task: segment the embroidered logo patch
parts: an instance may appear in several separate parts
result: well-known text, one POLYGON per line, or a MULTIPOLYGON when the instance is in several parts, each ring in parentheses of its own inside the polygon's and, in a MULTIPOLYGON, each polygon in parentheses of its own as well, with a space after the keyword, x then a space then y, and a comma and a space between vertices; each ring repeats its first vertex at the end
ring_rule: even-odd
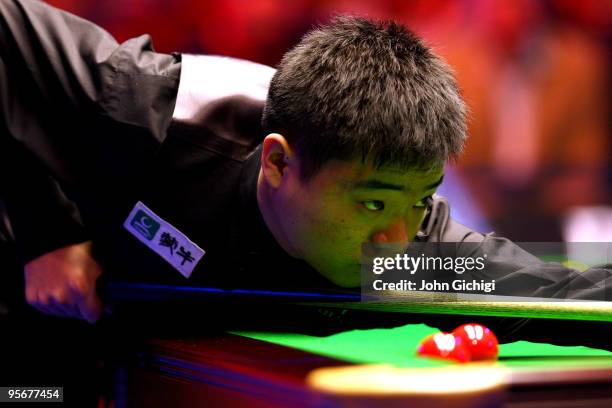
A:
POLYGON ((133 209, 123 225, 126 230, 168 262, 184 276, 189 278, 195 267, 205 253, 199 246, 191 241, 188 237, 173 226, 158 216, 141 202, 138 202, 133 209))

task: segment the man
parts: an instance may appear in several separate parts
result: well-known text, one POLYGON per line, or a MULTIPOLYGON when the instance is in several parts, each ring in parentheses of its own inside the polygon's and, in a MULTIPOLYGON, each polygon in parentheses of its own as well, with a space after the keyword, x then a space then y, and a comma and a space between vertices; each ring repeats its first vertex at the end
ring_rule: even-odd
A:
POLYGON ((399 25, 343 16, 309 34, 285 56, 270 83, 260 128, 262 97, 273 70, 249 63, 215 58, 156 54, 145 36, 119 45, 103 30, 81 19, 34 2, 1 0, 2 122, 7 153, 27 157, 15 166, 28 172, 29 184, 7 179, 6 202, 18 245, 24 256, 27 302, 48 313, 97 321, 103 308, 96 294, 97 278, 110 275, 115 279, 183 284, 187 282, 223 287, 298 288, 360 285, 360 243, 389 243, 421 240, 481 243, 503 267, 504 273, 526 285, 537 282, 537 294, 557 293, 560 273, 567 282, 575 276, 560 266, 552 276, 532 273, 542 264, 506 240, 480 234, 449 220, 448 204, 433 195, 443 176, 443 164, 460 153, 465 139, 465 108, 450 70, 419 38, 399 25), (25 168, 23 163, 31 161, 42 168, 25 168), (60 216, 61 225, 48 224, 60 216))
MULTIPOLYGON (((170 120, 174 103, 171 87, 178 85, 178 73, 180 65, 175 57, 158 55, 148 51, 147 58, 157 58, 160 71, 143 72, 138 60, 132 62, 127 48, 141 49, 147 46, 143 41, 119 47, 104 33, 99 29, 65 14, 48 10, 42 5, 6 2, 5 8, 20 6, 24 9, 22 26, 40 26, 51 32, 42 33, 40 38, 28 38, 27 33, 14 33, 16 47, 11 44, 10 34, 7 46, 7 53, 19 54, 5 61, 24 61, 26 65, 41 64, 40 72, 45 72, 44 66, 55 61, 48 61, 50 55, 39 55, 32 49, 22 50, 19 35, 26 37, 31 44, 37 40, 43 43, 42 35, 46 38, 57 38, 59 53, 64 49, 89 47, 91 55, 80 55, 81 60, 73 58, 74 66, 68 65, 70 72, 53 72, 64 77, 59 83, 51 78, 44 78, 43 89, 25 89, 21 92, 9 88, 9 97, 29 100, 42 93, 51 94, 58 111, 50 115, 47 105, 34 115, 30 112, 24 112, 29 116, 41 116, 68 117, 72 123, 50 119, 51 124, 40 124, 40 134, 36 141, 30 129, 14 129, 15 118, 6 118, 14 138, 30 138, 22 143, 41 160, 50 161, 49 151, 59 150, 57 162, 47 164, 64 189, 74 198, 86 226, 95 238, 109 238, 128 241, 117 248, 107 249, 107 255, 99 258, 117 258, 116 251, 135 257, 145 258, 133 263, 150 274, 157 267, 150 267, 150 263, 159 264, 159 256, 151 251, 143 251, 142 245, 127 234, 116 221, 123 222, 134 203, 131 198, 138 198, 163 218, 174 218, 172 225, 181 225, 180 229, 188 237, 199 244, 207 253, 198 266, 204 273, 193 272, 193 277, 211 281, 216 281, 215 272, 227 275, 227 271, 215 271, 217 265, 224 265, 234 257, 243 257, 241 247, 261 244, 263 236, 265 249, 283 253, 276 257, 272 253, 266 256, 265 262, 272 258, 277 262, 287 258, 284 252, 306 261, 335 283, 355 286, 359 277, 359 245, 371 235, 378 233, 381 239, 398 239, 394 235, 403 234, 404 238, 414 234, 424 214, 426 204, 422 201, 434 191, 434 186, 441 180, 441 165, 448 156, 459 151, 464 136, 462 104, 457 94, 452 78, 443 64, 430 54, 423 61, 439 71, 440 79, 448 89, 438 89, 432 84, 430 93, 421 96, 439 99, 440 109, 455 110, 455 136, 448 131, 447 138, 455 137, 454 141, 444 142, 440 152, 427 152, 428 157, 417 151, 411 152, 432 172, 420 183, 429 187, 428 191, 411 191, 409 198, 410 204, 393 209, 393 219, 379 219, 375 226, 360 213, 361 220, 360 231, 350 226, 338 230, 330 222, 342 222, 338 217, 342 211, 347 219, 357 219, 343 208, 322 208, 335 204, 328 200, 324 201, 317 197, 312 197, 308 203, 300 201, 304 194, 321 195, 320 188, 329 188, 314 180, 310 180, 321 165, 325 164, 324 157, 325 152, 307 151, 309 145, 298 140, 298 132, 288 129, 267 138, 262 146, 262 152, 253 153, 261 139, 261 131, 243 120, 234 120, 246 129, 243 133, 236 132, 230 137, 243 139, 229 142, 246 144, 247 148, 233 152, 230 158, 250 166, 248 177, 255 177, 255 181, 249 179, 245 187, 253 191, 244 192, 244 200, 257 199, 257 205, 249 201, 241 208, 234 208, 235 214, 230 214, 234 220, 242 210, 253 211, 254 218, 249 214, 248 221, 258 217, 259 207, 264 219, 250 229, 245 225, 239 225, 222 212, 228 210, 223 200, 229 201, 233 193, 229 179, 224 180, 227 187, 214 187, 221 203, 216 203, 207 195, 200 205, 190 204, 198 213, 196 218, 192 213, 189 219, 179 219, 185 212, 176 208, 177 194, 191 195, 197 190, 193 183, 187 185, 174 155, 188 150, 193 156, 193 144, 202 143, 206 149, 215 144, 222 144, 224 140, 217 142, 217 138, 226 136, 214 129, 217 112, 233 107, 244 110, 252 103, 255 109, 259 109, 257 97, 261 99, 262 93, 246 101, 224 100, 218 97, 211 103, 196 106, 204 117, 199 120, 206 128, 198 129, 199 135, 189 131, 188 126, 194 122, 185 111, 187 102, 183 103, 184 95, 192 90, 178 91, 179 103, 175 111, 176 117, 169 134, 175 136, 166 140, 160 151, 155 155, 155 144, 165 137, 165 128, 170 120), (151 195, 145 189, 138 191, 117 179, 127 177, 134 181, 135 187, 152 181, 160 192, 146 201, 142 194, 151 195), (31 9, 39 9, 45 13, 67 19, 68 24, 53 26, 46 19, 33 17, 27 12, 31 9), (82 134, 97 135, 90 121, 102 122, 101 126, 111 128, 98 138, 91 136, 85 138, 82 134), (121 124, 123 133, 129 132, 130 138, 135 140, 132 147, 126 137, 116 141, 112 136, 121 124), (101 168, 111 161, 118 167, 116 177, 100 172, 101 168), (148 160, 155 162, 155 173, 147 172, 145 178, 140 167, 145 167, 148 160), (89 59, 103 61, 93 70, 89 70, 85 63, 89 59), (262 178, 257 180, 259 164, 255 162, 263 152, 262 178), (150 91, 143 91, 143 82, 155 75, 159 84, 150 79, 150 91), (124 64, 123 70, 127 71, 123 59, 134 64, 131 71, 123 73, 117 66, 124 64), (140 93, 147 93, 151 99, 147 100, 139 96, 139 100, 124 102, 124 98, 134 98, 140 93), (403 220, 406 215, 410 216, 411 231, 404 231, 403 220), (244 231, 253 233, 253 240, 243 238, 235 239, 234 235, 244 235, 244 231), (166 104, 155 112, 156 116, 147 116, 154 110, 149 106, 157 104, 166 104), (105 184, 96 184, 96 191, 91 191, 88 185, 91 179, 105 184), (132 75, 144 76, 143 73, 151 76, 132 83, 132 75), (113 152, 107 156, 97 152, 100 147, 113 152), (102 82, 96 90, 94 81, 86 81, 97 75, 96 79, 102 82), (119 107, 114 105, 133 101, 136 105, 119 107), (319 211, 326 217, 318 216, 317 224, 313 224, 314 217, 319 211), (329 236, 335 229, 345 235, 329 236), (297 219, 308 221, 296 226, 293 221, 297 219), (334 239, 339 243, 334 246, 329 246, 329 239, 334 239), (57 127, 52 136, 46 128, 57 127), (58 91, 55 84, 69 87, 58 91), (297 189, 303 186, 310 186, 313 190, 297 189), (390 232, 384 233, 389 224, 393 224, 390 232), (297 150, 303 150, 301 163, 297 150), (281 207, 285 208, 283 217, 279 217, 281 207), (65 36, 63 29, 72 33, 70 37, 65 36), (165 194, 173 194, 172 200, 168 200, 165 194), (82 161, 99 161, 93 165, 82 161), (298 213, 305 213, 309 218, 298 216, 298 213), (256 198, 254 188, 256 183, 258 187, 256 198), (142 175, 143 181, 133 180, 142 175), (77 81, 72 82, 70 76, 76 77, 77 81), (101 117, 100 112, 112 120, 101 117), (319 163, 314 162, 315 157, 320 158, 319 163), (292 218, 291 224, 283 220, 292 218), (284 250, 276 247, 277 241, 284 250), (186 148, 184 138, 190 143, 186 148), (40 146, 41 138, 46 146, 40 146), (117 232, 124 238, 116 238, 117 232), (77 116, 87 115, 84 120, 77 116), (418 209, 411 208, 418 203, 418 209), (407 207, 411 214, 405 214, 407 207), (295 214, 287 214, 289 209, 295 214), (206 263, 214 265, 206 268, 206 263), (77 174, 81 179, 74 180, 77 174), (73 34, 83 32, 81 36, 73 34), (36 61, 27 61, 32 57, 36 61), (287 228, 296 228, 293 232, 287 228), (204 232, 201 225, 206 225, 204 232), (271 237, 266 229, 271 230, 271 237), (120 91, 124 94, 116 96, 120 91)), ((100 309, 99 305, 90 295, 94 293, 95 279, 101 274, 95 262, 85 261, 91 265, 82 271, 87 277, 80 285, 84 290, 78 290, 79 282, 73 282, 76 287, 62 294, 62 289, 49 290, 49 284, 45 283, 38 291, 30 288, 30 282, 47 282, 47 272, 56 260, 52 254, 34 260, 26 265, 26 278, 28 282, 28 300, 49 312, 61 314, 66 302, 64 298, 81 298, 82 316, 94 320, 100 309), (45 278, 29 278, 40 275, 45 278)), ((278 89, 271 92, 265 119, 269 132, 282 130, 277 127, 294 120, 280 117, 290 113, 286 108, 273 101, 275 92, 292 92, 286 89, 278 89)), ((363 123, 372 123, 370 128, 362 128, 362 134, 374 133, 373 127, 380 110, 371 111, 370 102, 364 99, 361 111, 349 112, 355 118, 334 118, 335 113, 330 111, 326 120, 338 122, 358 119, 363 123)), ((328 146, 327 158, 348 159, 346 156, 366 147, 366 143, 375 143, 374 139, 369 141, 365 139, 352 147, 356 151, 340 150, 341 144, 332 145, 332 140, 314 142, 310 145, 328 146)), ((360 80, 362 89, 355 88, 354 93, 363 93, 363 98, 373 98, 375 93, 383 95, 383 89, 367 89, 370 75, 379 67, 368 67, 360 73, 361 78, 345 78, 346 81, 360 80), (373 95, 366 95, 366 90, 373 95)), ((198 171, 198 184, 209 186, 217 181, 217 168, 204 168, 198 171)), ((20 238, 18 232, 33 224, 31 219, 23 223, 19 223, 20 215, 13 215, 18 242, 34 240, 32 236, 20 238)), ((405 35, 408 43, 399 45, 399 51, 414 44, 422 48, 422 52, 429 52, 408 32, 399 32, 398 39, 405 35)), ((407 115, 414 115, 414 111, 404 108, 388 119, 409 123, 407 115)), ((17 65, 7 67, 11 75, 11 81, 6 78, 5 84, 14 83, 15 76, 27 76, 17 65)), ((346 25, 347 35, 352 35, 348 31, 361 29, 356 24, 361 24, 366 30, 369 23, 348 20, 342 23, 346 25)), ((399 79, 396 84, 389 84, 388 89, 392 91, 382 103, 390 104, 397 86, 406 87, 399 79)), ((199 74, 205 78, 212 69, 210 65, 219 63, 212 60, 208 62, 199 60, 203 67, 199 74)), ((273 72, 252 65, 242 70, 251 74, 258 69, 263 72, 260 82, 267 83, 263 76, 273 72)), ((85 246, 63 249, 76 252, 76 258, 80 260, 89 249, 85 246)), ((325 109, 340 111, 343 100, 330 101, 325 109)), ((234 270, 247 267, 256 268, 258 263, 246 258, 234 270)), ((294 61, 286 72, 291 75, 301 75, 293 72, 301 62, 294 61)), ((381 150, 380 154, 392 153, 393 140, 389 140, 384 147, 388 152, 381 150)), ((326 133, 319 129, 320 137, 331 136, 331 123, 327 123, 326 133)), ((375 213, 377 209, 370 209, 364 206, 373 204, 364 202, 358 211, 375 213)), ((160 267, 170 277, 180 276, 168 270, 172 269, 163 264, 160 267)), ((28 101, 12 100, 11 106, 27 106, 28 101)), ((426 123, 428 133, 437 131, 435 122, 426 123)), ((426 141, 427 135, 422 135, 420 143, 425 151, 429 146, 426 141)), ((347 125, 344 138, 357 133, 347 125)), ((175 249, 171 243, 164 251, 179 252, 180 244, 175 249)), ((342 64, 344 58, 351 57, 338 55, 335 64, 342 64)), ((367 171, 365 167, 350 169, 353 173, 367 171)), ((204 166, 211 159, 202 154, 201 161, 204 166)), ((403 141, 405 151, 410 149, 410 140, 403 141)), ((329 175, 320 173, 317 180, 329 179, 329 175)), ((312 71, 311 76, 326 80, 319 73, 312 71)), ((25 80, 16 82, 16 87, 23 86, 29 82, 25 80)), ((20 202, 21 208, 14 208, 12 212, 26 212, 20 202)), ((337 66, 338 73, 344 75, 345 67, 337 66)), ((397 159, 406 160, 404 152, 399 152, 397 159)), ((54 241, 62 240, 54 230, 54 241)), ((355 122, 348 125, 356 129, 360 124, 355 122)), ((345 177, 343 183, 357 183, 345 177)), ((378 40, 383 47, 386 39, 382 37, 378 40)), ((390 136, 396 139, 401 136, 399 132, 390 136)), ((60 258, 71 258, 68 254, 60 254, 60 258)), ((400 180, 403 185, 412 175, 400 180)), ((444 112, 434 112, 433 116, 441 116, 444 112)), ((27 211, 27 218, 37 211, 27 211)), ((322 81, 318 87, 329 87, 322 81)), ((325 197, 331 197, 331 192, 325 191, 325 197)), ((407 134, 412 129, 404 129, 402 133, 407 134)), ((419 170, 412 172, 418 175, 424 173, 419 170)), ((281 87, 287 81, 278 80, 281 87)), ((117 266, 113 265, 107 269, 116 270, 117 266)), ((219 64, 226 69, 230 64, 219 64)), ((308 102, 304 99, 303 106, 307 107, 308 102)), ((222 89, 228 96, 230 90, 222 89)), ((238 89, 239 94, 244 94, 243 89, 238 89)), ((206 89, 209 95, 215 91, 206 89)), ((181 263, 193 261, 183 259, 181 263)), ((389 177, 398 178, 393 173, 389 177)), ((41 201, 32 199, 27 202, 41 201)), ((346 143, 337 138, 337 142, 346 143)), ((373 161, 381 157, 372 157, 373 161)), ((347 177, 356 177, 349 173, 347 177)), ((58 273, 54 272, 54 281, 58 273)), ((332 173, 336 168, 329 168, 332 173)), ((226 278, 222 275, 218 280, 226 278)), ((249 116, 247 111, 243 116, 249 116)), ((313 128, 311 134, 317 131, 313 128)), ((353 204, 348 209, 353 210, 353 204)), ((308 277, 317 280, 315 276, 308 277)), ((181 74, 189 75, 186 71, 181 74)), ((313 273, 309 270, 306 275, 313 273)))

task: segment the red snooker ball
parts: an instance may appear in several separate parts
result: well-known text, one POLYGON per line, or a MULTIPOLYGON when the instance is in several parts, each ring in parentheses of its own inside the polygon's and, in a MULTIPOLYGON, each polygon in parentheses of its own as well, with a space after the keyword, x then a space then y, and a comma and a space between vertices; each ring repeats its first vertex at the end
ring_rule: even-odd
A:
POLYGON ((435 333, 422 340, 417 349, 417 355, 421 356, 437 358, 456 361, 461 363, 470 361, 471 355, 468 347, 464 344, 464 340, 450 333, 435 333))
POLYGON ((452 333, 457 337, 462 338, 464 343, 470 351, 472 360, 493 360, 497 359, 498 353, 498 341, 494 333, 488 328, 482 325, 474 323, 465 324, 455 329, 452 333))

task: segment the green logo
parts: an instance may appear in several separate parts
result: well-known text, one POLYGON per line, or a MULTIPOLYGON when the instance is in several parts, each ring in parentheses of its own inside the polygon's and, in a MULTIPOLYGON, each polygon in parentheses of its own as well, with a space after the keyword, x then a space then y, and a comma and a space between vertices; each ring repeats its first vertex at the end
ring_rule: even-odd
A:
POLYGON ((141 235, 148 240, 152 240, 159 229, 161 225, 142 210, 138 210, 138 211, 130 222, 130 225, 141 235))

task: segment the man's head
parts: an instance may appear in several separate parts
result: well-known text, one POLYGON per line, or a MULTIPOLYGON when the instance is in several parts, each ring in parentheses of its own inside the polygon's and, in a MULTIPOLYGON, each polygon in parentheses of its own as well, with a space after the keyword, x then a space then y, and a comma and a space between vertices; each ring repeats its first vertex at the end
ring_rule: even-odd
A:
POLYGON ((329 24, 307 34, 298 45, 284 56, 271 82, 262 122, 266 136, 262 156, 262 169, 258 186, 258 201, 266 222, 281 245, 292 255, 305 260, 333 282, 345 286, 359 285, 360 245, 364 242, 407 242, 414 237, 425 213, 424 199, 434 192, 441 179, 444 162, 460 153, 465 139, 465 108, 450 70, 418 37, 395 23, 374 22, 354 17, 338 17, 329 24))

